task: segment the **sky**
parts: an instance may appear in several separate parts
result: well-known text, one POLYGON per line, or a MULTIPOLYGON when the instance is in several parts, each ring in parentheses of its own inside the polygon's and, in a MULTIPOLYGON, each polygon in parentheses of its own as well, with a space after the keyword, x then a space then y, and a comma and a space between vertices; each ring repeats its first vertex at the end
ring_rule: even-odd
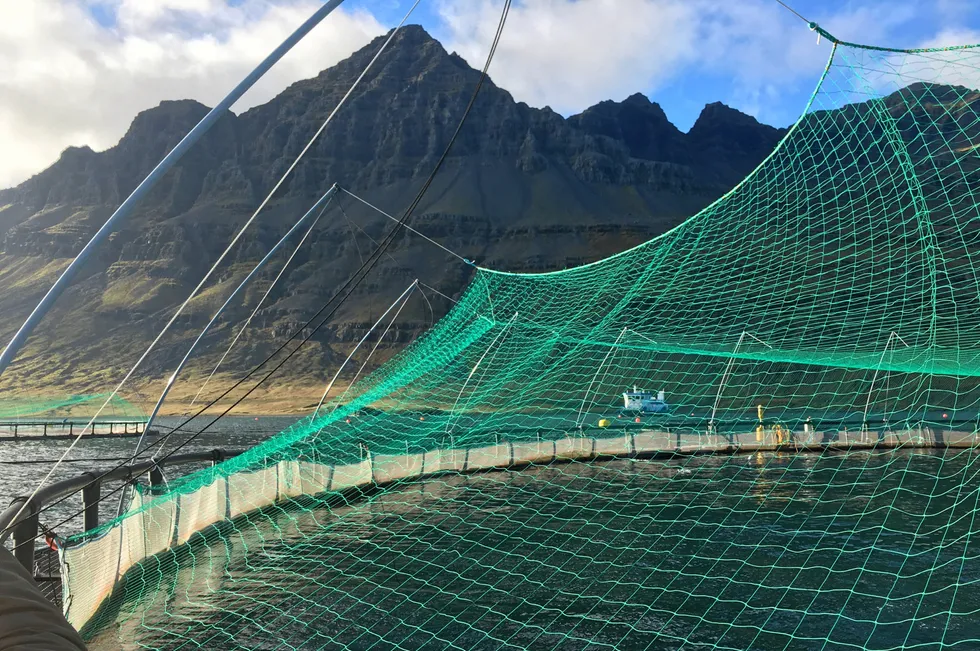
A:
MULTIPOLYGON (((192 98, 212 106, 320 4, 318 0, 0 0, 0 188, 13 186, 53 163, 67 146, 87 145, 99 151, 115 145, 137 113, 168 99, 192 98)), ((798 118, 826 63, 831 48, 775 0, 515 0, 490 73, 494 81, 531 106, 548 107, 568 116, 605 99, 621 100, 638 91, 660 104, 677 127, 688 130, 705 104, 719 100, 775 126, 787 126, 798 118)), ((789 0, 787 4, 841 40, 903 48, 980 42, 980 1, 968 0, 789 0)), ((347 0, 232 108, 238 112, 271 99, 289 84, 331 66, 397 24, 416 0, 347 0)), ((419 24, 476 68, 483 64, 504 0, 421 0, 407 22, 419 24)))

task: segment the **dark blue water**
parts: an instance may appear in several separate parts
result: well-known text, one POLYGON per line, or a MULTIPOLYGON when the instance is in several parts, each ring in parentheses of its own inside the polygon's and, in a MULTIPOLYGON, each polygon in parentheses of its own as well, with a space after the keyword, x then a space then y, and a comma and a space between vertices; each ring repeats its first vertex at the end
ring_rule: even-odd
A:
POLYGON ((676 461, 636 460, 570 464, 433 479, 393 488, 349 505, 318 503, 306 510, 277 510, 242 523, 178 559, 151 563, 115 602, 92 649, 287 649, 901 649, 980 648, 980 564, 974 535, 980 464, 973 450, 693 457, 676 461))

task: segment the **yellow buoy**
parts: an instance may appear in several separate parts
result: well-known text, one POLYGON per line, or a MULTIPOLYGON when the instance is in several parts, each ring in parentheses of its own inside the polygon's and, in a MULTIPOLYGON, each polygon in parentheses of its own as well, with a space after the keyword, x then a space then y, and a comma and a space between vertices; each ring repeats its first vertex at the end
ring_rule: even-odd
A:
POLYGON ((764 442, 765 438, 764 423, 763 425, 765 408, 762 404, 757 405, 757 409, 759 424, 756 429, 756 442, 764 442))
POLYGON ((601 428, 606 428, 610 426, 611 422, 609 419, 600 419, 598 422, 598 427, 601 428))

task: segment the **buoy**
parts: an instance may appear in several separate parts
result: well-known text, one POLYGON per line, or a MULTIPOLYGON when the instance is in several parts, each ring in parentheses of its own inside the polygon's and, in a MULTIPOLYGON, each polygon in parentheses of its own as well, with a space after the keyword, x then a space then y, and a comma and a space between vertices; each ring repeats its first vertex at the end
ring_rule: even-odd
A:
POLYGON ((637 417, 634 419, 636 423, 640 423, 641 422, 641 418, 639 417, 637 417))
POLYGON ((944 419, 948 418, 948 414, 943 412, 942 417, 944 419))
POLYGON ((600 419, 598 422, 598 427, 601 428, 608 428, 611 423, 609 419, 600 419))
POLYGON ((424 416, 423 416, 419 418, 420 421, 424 421, 425 420, 424 416))

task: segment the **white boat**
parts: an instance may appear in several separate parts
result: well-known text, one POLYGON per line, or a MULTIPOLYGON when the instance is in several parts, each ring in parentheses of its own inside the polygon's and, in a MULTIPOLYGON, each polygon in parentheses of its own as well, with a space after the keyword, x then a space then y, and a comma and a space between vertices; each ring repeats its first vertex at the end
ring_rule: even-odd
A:
POLYGON ((624 405, 624 411, 644 413, 664 413, 670 410, 665 398, 665 391, 661 390, 657 392, 656 396, 651 392, 640 390, 635 384, 632 389, 623 393, 624 405))

